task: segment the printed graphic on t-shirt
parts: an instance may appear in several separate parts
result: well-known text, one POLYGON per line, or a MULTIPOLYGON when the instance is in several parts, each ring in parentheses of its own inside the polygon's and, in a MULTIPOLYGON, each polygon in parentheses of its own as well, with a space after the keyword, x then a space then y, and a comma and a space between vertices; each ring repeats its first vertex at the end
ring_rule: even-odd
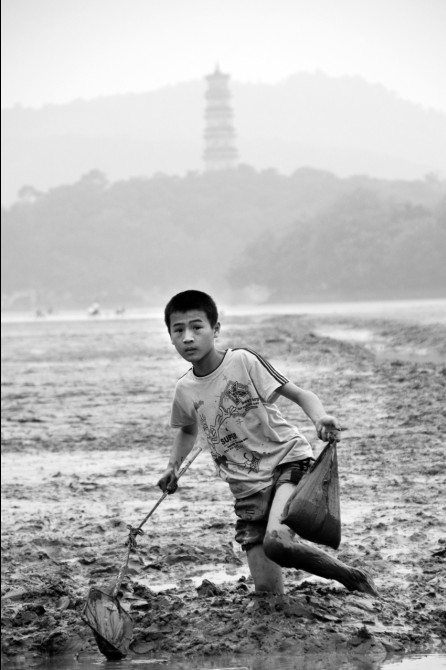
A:
MULTIPOLYGON (((237 381, 229 381, 220 397, 214 425, 209 425, 205 415, 199 412, 199 419, 211 450, 212 456, 218 468, 222 465, 227 469, 245 470, 249 473, 259 471, 261 455, 254 451, 247 451, 244 446, 246 438, 240 440, 236 432, 223 433, 226 421, 235 417, 245 417, 248 412, 257 408, 260 402, 259 397, 253 397, 248 386, 237 381)), ((196 403, 197 412, 201 403, 196 403)))

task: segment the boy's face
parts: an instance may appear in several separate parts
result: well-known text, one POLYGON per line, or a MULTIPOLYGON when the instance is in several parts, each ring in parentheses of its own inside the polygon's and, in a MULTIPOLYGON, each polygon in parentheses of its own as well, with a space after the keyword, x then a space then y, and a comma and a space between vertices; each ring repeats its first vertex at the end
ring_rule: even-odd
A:
POLYGON ((186 360, 195 364, 199 362, 215 349, 215 340, 218 336, 220 328, 219 323, 212 327, 205 312, 201 310, 194 310, 183 312, 173 312, 170 317, 170 334, 172 343, 180 355, 186 360))

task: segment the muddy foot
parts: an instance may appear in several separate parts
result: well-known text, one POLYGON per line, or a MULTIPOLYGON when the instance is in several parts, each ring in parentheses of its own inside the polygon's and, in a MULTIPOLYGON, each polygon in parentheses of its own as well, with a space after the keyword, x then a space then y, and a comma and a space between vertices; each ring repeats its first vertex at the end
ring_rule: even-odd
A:
POLYGON ((353 571, 351 575, 351 580, 347 586, 350 591, 357 591, 365 593, 377 597, 379 595, 374 583, 370 575, 363 570, 358 568, 353 571))

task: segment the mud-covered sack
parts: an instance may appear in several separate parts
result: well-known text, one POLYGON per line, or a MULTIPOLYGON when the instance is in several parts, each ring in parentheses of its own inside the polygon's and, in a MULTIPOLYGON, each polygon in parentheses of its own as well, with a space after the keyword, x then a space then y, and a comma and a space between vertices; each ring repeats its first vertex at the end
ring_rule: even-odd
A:
POLYGON ((301 537, 310 541, 337 549, 341 540, 341 529, 339 483, 336 441, 327 444, 309 471, 304 475, 285 506, 281 521, 287 525, 301 537))

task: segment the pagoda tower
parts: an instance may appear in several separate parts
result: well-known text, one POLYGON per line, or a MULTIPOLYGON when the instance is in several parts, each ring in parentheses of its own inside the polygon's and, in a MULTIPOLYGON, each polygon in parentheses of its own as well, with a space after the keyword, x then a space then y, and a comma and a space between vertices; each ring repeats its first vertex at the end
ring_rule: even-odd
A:
POLYGON ((228 86, 229 75, 222 73, 217 65, 213 74, 206 76, 208 86, 205 96, 206 102, 205 117, 206 125, 204 135, 205 147, 203 156, 206 170, 226 170, 237 166, 238 153, 235 144, 235 131, 233 125, 233 111, 231 105, 231 93, 228 86))

